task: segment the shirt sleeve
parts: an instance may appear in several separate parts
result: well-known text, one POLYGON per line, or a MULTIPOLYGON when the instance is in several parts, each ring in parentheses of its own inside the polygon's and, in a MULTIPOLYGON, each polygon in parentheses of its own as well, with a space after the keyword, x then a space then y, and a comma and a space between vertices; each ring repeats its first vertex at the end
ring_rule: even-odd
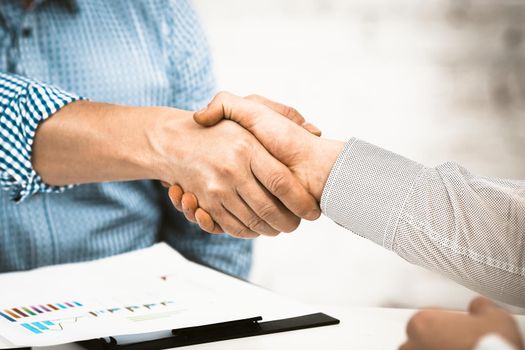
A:
POLYGON ((347 144, 335 163, 323 192, 321 206, 324 213, 342 226, 396 253, 408 261, 440 273, 472 289, 501 301, 525 307, 525 181, 494 179, 474 175, 457 164, 450 162, 434 167, 427 167, 396 154, 357 139, 352 139, 347 144))
POLYGON ((517 350, 517 349, 500 336, 496 334, 489 334, 482 337, 473 350, 517 350))
POLYGON ((79 99, 79 97, 48 85, 16 75, 0 73, 0 187, 10 193, 10 197, 15 201, 21 201, 33 194, 40 192, 60 192, 71 186, 58 187, 45 184, 32 167, 31 160, 31 154, 33 139, 37 128, 40 123, 48 118, 61 108, 69 103, 79 99))

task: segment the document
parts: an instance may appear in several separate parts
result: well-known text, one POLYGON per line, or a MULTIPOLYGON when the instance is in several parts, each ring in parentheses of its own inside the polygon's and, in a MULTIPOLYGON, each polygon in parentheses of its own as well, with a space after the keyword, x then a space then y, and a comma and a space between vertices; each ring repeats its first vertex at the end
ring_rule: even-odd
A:
POLYGON ((301 304, 240 280, 188 261, 166 244, 160 243, 151 247, 137 251, 90 262, 51 266, 30 271, 0 274, 0 337, 6 343, 4 347, 27 346, 48 346, 90 339, 125 335, 131 339, 140 339, 134 336, 148 333, 169 336, 172 329, 191 327, 261 316, 266 321, 309 314, 314 311, 301 304))

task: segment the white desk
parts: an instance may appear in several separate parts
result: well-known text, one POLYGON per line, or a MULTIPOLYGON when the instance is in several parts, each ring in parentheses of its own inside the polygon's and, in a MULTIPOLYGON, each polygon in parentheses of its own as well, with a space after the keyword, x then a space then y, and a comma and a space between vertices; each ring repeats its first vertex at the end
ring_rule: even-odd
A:
MULTIPOLYGON (((322 311, 341 320, 339 325, 254 337, 184 347, 188 349, 209 350, 230 350, 305 349, 317 349, 338 350, 343 349, 378 350, 397 349, 405 339, 405 326, 408 320, 415 310, 378 308, 344 308, 322 307, 322 311)), ((80 350, 77 345, 64 345, 55 347, 37 348, 39 350, 80 350)), ((518 320, 522 326, 525 326, 525 316, 520 316, 518 320)))

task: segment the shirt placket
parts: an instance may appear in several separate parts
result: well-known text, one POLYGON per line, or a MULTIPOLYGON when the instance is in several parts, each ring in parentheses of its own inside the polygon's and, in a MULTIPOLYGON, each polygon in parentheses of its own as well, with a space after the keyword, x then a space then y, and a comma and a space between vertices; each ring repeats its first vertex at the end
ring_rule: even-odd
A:
MULTIPOLYGON (((36 33, 35 22, 37 3, 30 9, 25 10, 18 4, 11 3, 9 7, 0 7, 1 14, 3 19, 2 24, 6 34, 3 42, 5 49, 5 67, 8 73, 17 74, 25 76, 24 56, 28 54, 28 50, 32 45, 31 40, 33 40, 36 33)), ((33 197, 31 201, 33 209, 39 211, 41 215, 36 216, 44 219, 35 221, 34 224, 38 225, 38 229, 30 236, 26 242, 27 246, 26 257, 29 266, 39 266, 52 264, 56 263, 57 257, 57 250, 55 236, 52 223, 50 219, 47 197, 43 195, 33 197)))

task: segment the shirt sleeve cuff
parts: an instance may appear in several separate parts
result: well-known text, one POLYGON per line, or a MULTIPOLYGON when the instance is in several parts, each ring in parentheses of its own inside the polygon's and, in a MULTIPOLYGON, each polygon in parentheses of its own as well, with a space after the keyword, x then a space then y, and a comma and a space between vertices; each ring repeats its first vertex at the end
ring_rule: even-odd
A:
POLYGON ((516 348, 511 345, 505 340, 497 334, 489 334, 482 337, 477 344, 473 350, 516 350, 516 348))
POLYGON ((405 202, 423 166, 418 163, 386 150, 354 138, 348 142, 332 168, 321 198, 321 206, 323 213, 340 225, 359 235, 369 239, 386 248, 391 250, 396 226, 405 202))
POLYGON ((1 187, 8 191, 12 200, 19 202, 38 192, 61 192, 73 186, 52 186, 45 183, 32 167, 31 159, 33 139, 38 126, 67 104, 83 98, 48 85, 21 77, 11 76, 12 88, 14 95, 9 105, 5 107, 4 113, 10 121, 11 132, 19 133, 20 142, 10 142, 4 145, 9 152, 10 160, 0 179, 1 187))

